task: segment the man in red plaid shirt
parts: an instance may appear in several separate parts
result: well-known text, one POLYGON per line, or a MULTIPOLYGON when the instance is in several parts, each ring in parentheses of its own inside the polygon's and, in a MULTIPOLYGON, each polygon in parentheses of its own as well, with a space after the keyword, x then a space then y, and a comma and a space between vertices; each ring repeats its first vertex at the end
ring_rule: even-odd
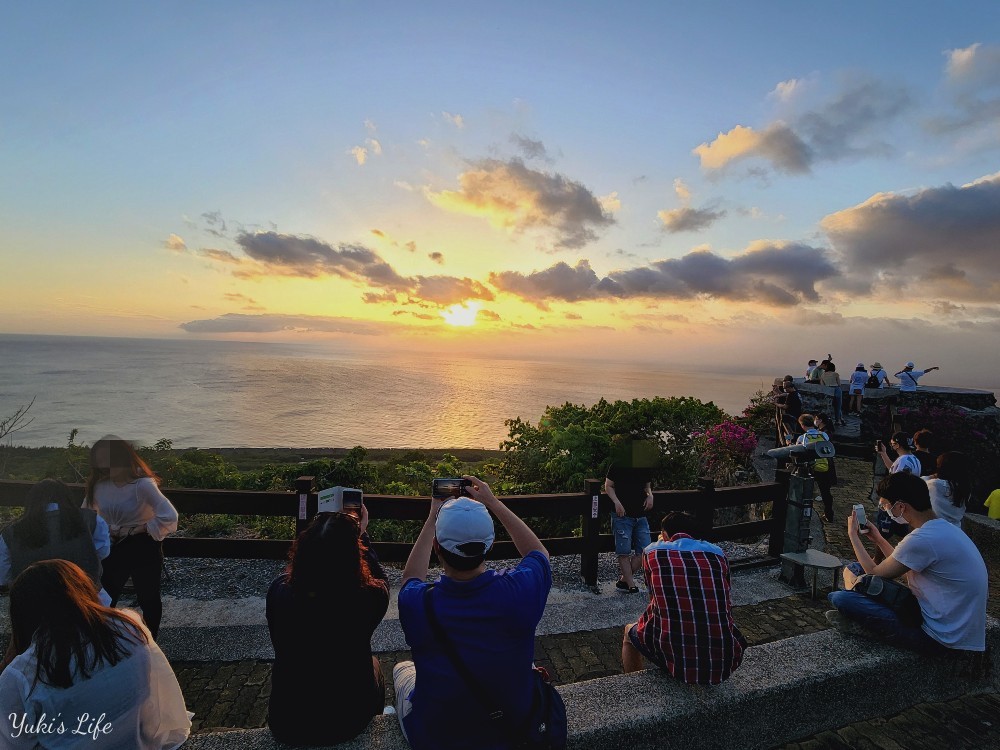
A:
POLYGON ((735 624, 731 612, 729 563, 720 547, 698 539, 697 521, 688 513, 670 513, 663 519, 660 539, 646 547, 643 557, 643 566, 651 601, 638 622, 626 625, 622 653, 624 673, 642 670, 644 657, 683 682, 698 684, 720 684, 741 664, 746 641, 735 624))

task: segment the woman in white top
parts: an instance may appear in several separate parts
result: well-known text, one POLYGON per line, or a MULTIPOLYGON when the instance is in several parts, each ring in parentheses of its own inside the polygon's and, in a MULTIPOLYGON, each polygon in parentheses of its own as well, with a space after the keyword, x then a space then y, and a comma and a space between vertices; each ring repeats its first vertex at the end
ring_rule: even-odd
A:
POLYGON ((129 577, 133 580, 137 601, 147 628, 156 637, 162 615, 160 581, 163 561, 162 538, 177 529, 178 512, 158 488, 158 478, 128 442, 114 436, 107 436, 94 443, 90 453, 91 471, 86 484, 85 507, 94 509, 108 523, 112 544, 111 553, 104 561, 101 582, 115 606, 129 577))
POLYGON ((956 451, 950 451, 940 455, 937 459, 937 470, 935 474, 925 478, 929 491, 932 508, 936 516, 961 528, 962 519, 966 511, 966 506, 971 494, 971 468, 967 455, 956 451))
POLYGON ((11 641, 0 676, 0 722, 4 748, 82 750, 169 750, 182 745, 189 735, 191 723, 177 679, 164 656, 135 613, 100 606, 94 584, 79 566, 64 560, 49 560, 32 564, 15 579, 10 592, 11 641))
POLYGON ((850 400, 847 411, 860 414, 864 388, 867 380, 868 376, 864 363, 858 363, 855 370, 851 375, 849 387, 850 400))

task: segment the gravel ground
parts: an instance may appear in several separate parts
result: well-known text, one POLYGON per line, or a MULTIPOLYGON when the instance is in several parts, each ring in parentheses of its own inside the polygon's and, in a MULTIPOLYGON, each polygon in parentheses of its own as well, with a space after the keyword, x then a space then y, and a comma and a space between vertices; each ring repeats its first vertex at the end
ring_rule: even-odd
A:
MULTIPOLYGON (((167 596, 200 600, 208 600, 265 596, 270 583, 284 568, 285 562, 268 560, 238 560, 207 558, 167 558, 162 593, 167 596)), ((579 575, 580 555, 552 557, 553 585, 567 591, 589 591, 579 575)), ((599 555, 598 572, 599 581, 615 580, 618 576, 617 560, 612 552, 599 555)), ((723 542, 722 546, 731 560, 759 553, 762 545, 751 546, 723 542)), ((402 564, 386 564, 385 569, 391 587, 399 589, 402 564)), ((488 561, 488 567, 499 568, 511 566, 513 560, 488 561)), ((440 569, 431 568, 431 579, 440 574, 440 569)), ((128 597, 123 597, 123 604, 129 605, 128 597)), ((766 537, 762 549, 766 552, 766 537)))

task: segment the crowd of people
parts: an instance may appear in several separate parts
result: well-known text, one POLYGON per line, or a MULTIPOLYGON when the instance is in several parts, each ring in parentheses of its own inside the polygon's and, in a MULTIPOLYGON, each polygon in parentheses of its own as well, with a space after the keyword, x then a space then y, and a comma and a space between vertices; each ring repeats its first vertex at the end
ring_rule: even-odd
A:
MULTIPOLYGON (((467 476, 455 497, 435 498, 403 569, 397 600, 400 624, 413 658, 394 666, 395 706, 386 707, 386 680, 372 646, 373 634, 390 607, 390 588, 368 535, 368 511, 319 513, 293 542, 287 567, 270 585, 266 599, 266 617, 274 654, 267 723, 276 740, 295 745, 335 744, 360 735, 375 715, 394 712, 412 748, 511 748, 538 719, 539 699, 550 679, 533 663, 535 635, 553 583, 549 554, 538 536, 477 477, 467 476), (506 568, 487 567, 486 560, 496 538, 495 520, 503 526, 521 560, 506 568), (428 581, 432 554, 443 574, 428 581)), ((183 743, 192 726, 177 679, 155 641, 161 618, 162 538, 177 528, 177 511, 159 489, 156 475, 127 442, 110 436, 94 443, 82 508, 62 482, 44 479, 30 490, 23 516, 0 533, 0 582, 9 584, 12 636, 0 673, 0 716, 9 717, 14 747, 35 747, 41 733, 68 734, 56 747, 174 748, 183 743), (72 724, 45 723, 44 717, 92 717, 82 737, 108 740, 97 745, 74 741, 72 724), (127 579, 133 579, 140 614, 115 607, 127 579)), ((964 453, 938 450, 933 434, 924 429, 912 437, 899 431, 877 451, 889 474, 878 486, 880 517, 863 524, 855 511, 847 516, 847 533, 857 560, 844 570, 844 589, 830 594, 832 625, 930 654, 985 649, 987 578, 982 556, 960 527, 970 495, 970 465, 964 453), (897 577, 907 580, 906 607, 884 595, 897 577)), ((715 686, 741 666, 747 642, 733 619, 729 562, 692 514, 673 512, 662 519, 657 539, 652 541, 647 516, 653 505, 651 452, 640 440, 616 443, 605 483, 619 572, 616 589, 627 596, 644 585, 649 598, 640 617, 624 626, 621 655, 624 673, 652 666, 685 683, 715 686)), ((795 414, 801 444, 826 440, 834 422, 823 414, 795 414)), ((828 522, 833 520, 832 461, 812 465, 828 522)), ((543 716, 558 740, 560 713, 543 716)), ((785 381, 784 394, 795 396, 794 382, 785 381)))

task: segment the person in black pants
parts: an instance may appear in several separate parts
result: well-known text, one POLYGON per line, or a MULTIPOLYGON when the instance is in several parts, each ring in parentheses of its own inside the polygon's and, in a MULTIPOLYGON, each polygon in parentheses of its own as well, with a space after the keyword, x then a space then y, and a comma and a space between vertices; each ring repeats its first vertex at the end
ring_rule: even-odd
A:
POLYGON ((86 484, 84 507, 95 510, 108 524, 112 544, 110 554, 104 561, 101 582, 115 606, 129 577, 133 580, 138 605, 142 612, 144 622, 152 635, 156 638, 162 615, 160 580, 163 563, 162 538, 177 529, 178 512, 158 488, 159 479, 128 442, 114 436, 106 436, 93 444, 90 455, 91 471, 86 484))

